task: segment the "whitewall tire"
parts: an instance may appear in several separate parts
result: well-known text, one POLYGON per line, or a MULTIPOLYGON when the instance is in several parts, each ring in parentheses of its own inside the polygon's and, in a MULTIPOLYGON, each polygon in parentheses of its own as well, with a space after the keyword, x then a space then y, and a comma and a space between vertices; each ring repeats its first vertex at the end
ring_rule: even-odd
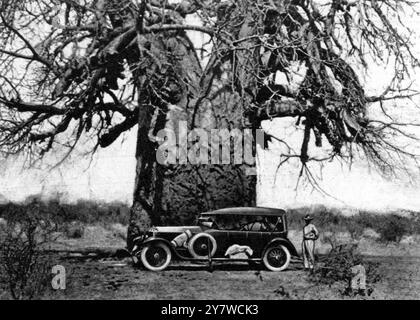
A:
POLYGON ((285 270, 289 266, 291 259, 291 255, 289 251, 285 246, 278 244, 279 245, 274 245, 267 248, 264 253, 263 258, 263 263, 267 269, 272 271, 277 272, 285 270))
POLYGON ((144 267, 152 271, 161 271, 167 268, 170 263, 172 258, 172 254, 171 250, 168 245, 162 242, 156 242, 154 243, 149 243, 143 248, 141 252, 140 259, 144 267))

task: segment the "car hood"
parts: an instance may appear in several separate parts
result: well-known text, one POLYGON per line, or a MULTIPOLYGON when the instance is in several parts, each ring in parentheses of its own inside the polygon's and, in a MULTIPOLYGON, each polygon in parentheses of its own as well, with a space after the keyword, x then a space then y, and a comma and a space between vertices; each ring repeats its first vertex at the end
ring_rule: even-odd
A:
POLYGON ((155 227, 150 231, 154 231, 160 233, 181 233, 187 230, 189 230, 194 233, 195 232, 200 232, 201 230, 202 229, 198 226, 158 226, 160 227, 155 227))

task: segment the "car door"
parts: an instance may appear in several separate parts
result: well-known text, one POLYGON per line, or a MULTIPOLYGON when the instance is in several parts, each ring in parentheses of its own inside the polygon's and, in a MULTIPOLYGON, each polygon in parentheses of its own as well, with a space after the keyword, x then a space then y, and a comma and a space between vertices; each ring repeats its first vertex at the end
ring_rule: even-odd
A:
POLYGON ((254 254, 260 252, 261 242, 263 236, 259 226, 255 221, 251 221, 242 226, 244 230, 237 230, 229 232, 229 240, 232 245, 235 244, 243 246, 247 246, 251 248, 253 252, 252 258, 253 257, 257 256, 254 254))
POLYGON ((248 241, 247 237, 248 231, 230 230, 229 233, 229 245, 248 245, 248 241))
POLYGON ((261 248, 262 246, 264 233, 262 231, 256 230, 250 230, 252 231, 247 231, 246 244, 248 246, 253 250, 253 253, 252 258, 259 258, 260 256, 261 248))
POLYGON ((217 246, 217 248, 214 257, 217 258, 223 258, 226 251, 229 246, 230 241, 229 240, 229 231, 225 230, 221 230, 211 229, 206 231, 208 233, 215 238, 217 246))

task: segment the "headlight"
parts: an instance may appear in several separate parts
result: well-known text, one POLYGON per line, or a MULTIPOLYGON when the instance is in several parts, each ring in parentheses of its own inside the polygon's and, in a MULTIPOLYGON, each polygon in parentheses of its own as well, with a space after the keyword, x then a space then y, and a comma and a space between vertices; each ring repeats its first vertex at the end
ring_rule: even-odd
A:
POLYGON ((151 236, 155 237, 157 232, 158 232, 158 229, 156 227, 152 227, 148 230, 148 234, 153 235, 151 236))

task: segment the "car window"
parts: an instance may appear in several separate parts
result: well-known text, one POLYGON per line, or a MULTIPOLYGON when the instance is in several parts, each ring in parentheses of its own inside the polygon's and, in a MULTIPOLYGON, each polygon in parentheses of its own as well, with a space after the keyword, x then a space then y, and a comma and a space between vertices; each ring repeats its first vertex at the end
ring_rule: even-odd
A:
POLYGON ((283 232, 284 230, 284 222, 282 217, 270 216, 269 217, 265 217, 265 222, 267 229, 267 231, 274 232, 283 232))
POLYGON ((240 227, 240 230, 245 231, 257 231, 262 232, 267 231, 267 227, 263 220, 256 220, 255 221, 246 223, 240 227))
POLYGON ((212 221, 212 228, 222 230, 243 231, 266 232, 280 232, 284 231, 284 222, 282 217, 274 216, 259 216, 251 215, 253 216, 241 215, 216 215, 212 216, 199 217, 198 221, 199 225, 204 221, 208 228, 208 222, 212 221))
POLYGON ((220 229, 220 228, 213 217, 199 217, 197 220, 197 225, 206 229, 210 228, 213 229, 220 229))
POLYGON ((214 217, 216 222, 220 229, 221 230, 239 230, 240 225, 244 222, 240 219, 240 217, 233 215, 220 215, 216 216, 214 217))
POLYGON ((282 218, 280 217, 279 217, 264 216, 257 219, 242 226, 241 229, 245 231, 249 231, 270 232, 280 232, 284 231, 284 226, 282 218))

